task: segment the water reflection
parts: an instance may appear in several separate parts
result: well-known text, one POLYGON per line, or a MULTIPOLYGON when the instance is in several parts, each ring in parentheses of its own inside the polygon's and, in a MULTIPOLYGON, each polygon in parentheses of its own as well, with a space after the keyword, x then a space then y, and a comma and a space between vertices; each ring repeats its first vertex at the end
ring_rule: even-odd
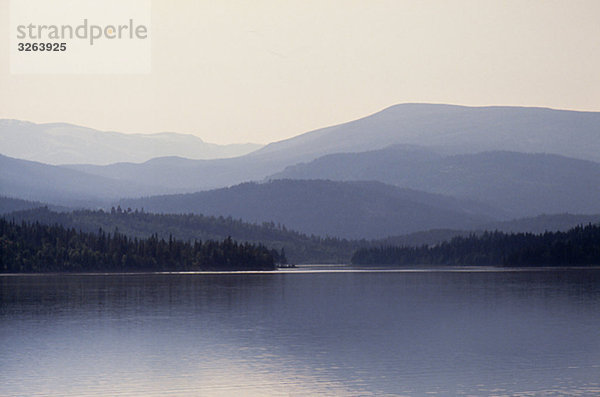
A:
POLYGON ((420 395, 433 392, 442 395, 522 395, 526 392, 583 395, 600 391, 600 320, 598 316, 600 270, 513 272, 398 272, 241 274, 48 276, 0 277, 0 395, 8 395, 354 395, 420 395))

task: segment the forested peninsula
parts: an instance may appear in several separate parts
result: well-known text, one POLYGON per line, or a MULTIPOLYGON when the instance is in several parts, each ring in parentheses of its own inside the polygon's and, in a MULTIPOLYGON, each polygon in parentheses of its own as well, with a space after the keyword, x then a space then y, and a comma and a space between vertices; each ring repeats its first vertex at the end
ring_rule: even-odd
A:
POLYGON ((386 246, 360 249, 355 252, 351 263, 359 265, 444 265, 515 266, 577 266, 600 265, 600 225, 589 224, 585 226, 579 226, 564 232, 548 232, 541 234, 522 233, 510 234, 499 232, 485 232, 480 235, 473 234, 466 237, 456 237, 447 242, 431 246, 425 245, 418 247, 386 246))
POLYGON ((262 245, 246 243, 240 244, 229 238, 219 241, 186 241, 160 238, 156 235, 146 238, 132 238, 116 231, 108 233, 101 229, 96 233, 84 232, 58 225, 8 221, 0 218, 0 273, 65 272, 127 272, 150 271, 244 270, 275 270, 277 261, 285 261, 275 250, 270 251, 262 245))

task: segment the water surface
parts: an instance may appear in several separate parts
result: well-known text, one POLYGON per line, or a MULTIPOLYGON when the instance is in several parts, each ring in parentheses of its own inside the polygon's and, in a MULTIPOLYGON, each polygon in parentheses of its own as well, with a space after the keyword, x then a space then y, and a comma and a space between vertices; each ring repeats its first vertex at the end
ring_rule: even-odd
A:
POLYGON ((600 393, 600 270, 494 271, 490 269, 415 271, 344 271, 333 268, 304 268, 274 273, 0 276, 0 396, 40 395, 61 396, 119 395, 446 395, 591 395, 600 393))

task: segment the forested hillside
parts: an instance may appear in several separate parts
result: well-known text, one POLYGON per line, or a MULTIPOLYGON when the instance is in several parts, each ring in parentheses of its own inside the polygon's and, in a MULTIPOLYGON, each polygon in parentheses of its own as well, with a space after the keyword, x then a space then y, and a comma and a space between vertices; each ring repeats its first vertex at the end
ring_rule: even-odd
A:
MULTIPOLYGON (((15 198, 0 196, 0 214, 4 214, 12 212, 33 209, 41 207, 47 206, 47 204, 36 201, 29 201, 15 198)), ((61 210, 67 210, 67 207, 48 207, 51 208, 57 208, 61 210)))
POLYGON ((171 238, 165 240, 155 235, 145 239, 131 238, 119 232, 107 233, 100 228, 97 233, 87 233, 57 225, 51 226, 38 223, 17 223, 0 218, 0 272, 9 273, 52 272, 88 272, 92 271, 113 272, 148 271, 231 270, 273 270, 275 266, 273 255, 263 245, 239 244, 228 238, 221 242, 211 241, 204 241, 185 242, 171 238))
POLYGON ((272 178, 313 179, 327 179, 341 181, 373 180, 401 187, 462 198, 469 198, 504 210, 512 217, 536 216, 541 214, 572 213, 600 213, 600 163, 555 155, 539 153, 521 153, 501 151, 446 156, 426 148, 398 145, 379 150, 359 153, 341 153, 325 156, 308 163, 296 164, 272 176, 272 178))
POLYGON ((472 229, 482 224, 505 218, 502 210, 472 200, 460 200, 452 197, 396 187, 378 182, 345 182, 322 180, 275 180, 263 183, 245 183, 221 189, 186 194, 155 196, 121 201, 121 206, 142 209, 157 213, 192 213, 217 216, 232 216, 248 222, 277 222, 302 233, 351 239, 374 239, 437 228, 472 229))
POLYGON ((111 232, 116 230, 130 237, 147 238, 155 234, 160 238, 167 239, 171 236, 184 241, 203 240, 221 240, 231 236, 234 240, 264 245, 279 252, 283 251, 291 263, 348 263, 352 252, 367 243, 340 239, 309 236, 289 230, 285 226, 272 223, 252 224, 231 218, 217 217, 189 214, 153 214, 140 211, 123 210, 118 206, 113 211, 93 210, 81 210, 70 212, 55 212, 45 208, 40 208, 6 214, 5 218, 9 220, 32 222, 38 222, 49 225, 58 224, 86 232, 95 232, 100 228, 111 232))
POLYGON ((447 242, 432 246, 410 247, 386 246, 375 248, 360 249, 352 257, 353 264, 419 265, 491 265, 514 266, 549 266, 572 265, 600 265, 600 225, 590 225, 580 226, 565 232, 548 232, 537 235, 527 233, 509 234, 498 232, 486 232, 481 235, 471 235, 467 237, 456 237, 447 242))

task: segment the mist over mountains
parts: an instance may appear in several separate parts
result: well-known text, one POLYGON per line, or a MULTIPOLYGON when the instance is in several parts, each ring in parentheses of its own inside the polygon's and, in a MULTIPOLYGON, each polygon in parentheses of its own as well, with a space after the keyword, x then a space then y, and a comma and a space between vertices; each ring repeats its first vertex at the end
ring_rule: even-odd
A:
POLYGON ((272 143, 259 150, 237 158, 210 160, 193 160, 178 158, 157 159, 140 164, 117 164, 106 166, 75 165, 70 168, 96 175, 189 192, 229 186, 251 180, 259 180, 283 170, 287 166, 310 161, 327 154, 357 152, 379 149, 398 144, 422 146, 442 154, 456 154, 477 153, 483 151, 512 151, 528 153, 550 153, 585 160, 600 161, 600 113, 567 111, 535 108, 503 107, 471 107, 444 105, 411 104, 393 106, 375 114, 352 122, 313 131, 283 141, 272 143))
POLYGON ((4 196, 73 207, 104 208, 119 204, 149 211, 231 216, 252 222, 274 221, 305 233, 352 238, 376 238, 435 229, 471 229, 510 219, 548 214, 600 214, 600 117, 600 113, 514 107, 474 107, 422 104, 403 104, 390 107, 365 118, 313 131, 256 149, 253 145, 212 146, 193 136, 178 134, 130 135, 98 131, 66 124, 37 124, 7 120, 0 121, 0 194, 4 196), (54 165, 65 157, 81 164, 54 165), (153 159, 143 158, 142 153, 158 153, 153 159))
POLYGON ((143 162, 157 157, 178 156, 196 159, 208 159, 234 157, 249 153, 263 146, 249 143, 243 144, 219 145, 205 142, 194 135, 167 132, 154 134, 128 134, 109 131, 102 131, 65 123, 57 123, 37 124, 23 121, 2 119, 0 123, 0 140, 2 144, 1 153, 8 156, 55 165, 80 163, 105 165, 118 162, 143 162))
POLYGON ((502 217, 502 211, 483 204, 424 192, 400 188, 376 182, 337 182, 317 180, 277 180, 266 183, 246 183, 227 188, 189 194, 160 196, 120 201, 121 206, 161 213, 188 213, 229 216, 257 223, 272 221, 302 233, 355 239, 366 238, 370 239, 442 227, 469 229, 502 217))
POLYGON ((271 178, 295 179, 326 179, 342 181, 365 180, 374 180, 398 186, 480 201, 503 209, 515 217, 564 212, 579 213, 600 213, 600 163, 549 154, 531 154, 501 151, 456 155, 444 155, 421 148, 394 146, 385 149, 359 153, 339 154, 328 155, 312 161, 288 167, 282 172, 272 175, 271 178))
POLYGON ((89 174, 79 171, 41 163, 11 158, 0 154, 0 195, 34 201, 38 201, 50 204, 79 207, 96 207, 109 204, 120 197, 135 197, 143 193, 149 194, 156 191, 157 187, 151 188, 138 183, 103 177, 89 174))
POLYGON ((290 158, 295 162, 308 161, 327 154, 345 152, 359 152, 378 149, 395 144, 427 146, 443 153, 453 154, 503 150, 533 153, 552 153, 575 158, 600 161, 600 112, 583 112, 525 107, 473 107, 437 104, 413 104, 409 103, 392 106, 374 114, 354 121, 309 132, 283 141, 272 143, 251 154, 252 157, 269 156, 273 158, 290 158))
POLYGON ((146 238, 155 235, 166 240, 173 238, 184 241, 203 240, 223 240, 230 237, 237 241, 266 245, 269 249, 284 250, 291 263, 348 263, 353 252, 357 249, 385 245, 417 246, 437 244, 457 236, 481 235, 484 230, 512 232, 541 233, 548 231, 566 231, 580 225, 595 224, 600 222, 600 215, 575 215, 567 214, 545 215, 533 218, 525 218, 514 221, 495 222, 476 229, 467 230, 449 229, 435 229, 375 240, 350 240, 309 236, 270 222, 254 224, 231 218, 184 214, 157 214, 119 209, 107 211, 82 210, 70 211, 65 208, 40 208, 43 204, 14 199, 10 199, 0 196, 0 212, 6 219, 18 222, 37 222, 47 225, 59 224, 64 227, 91 233, 97 232, 99 227, 108 232, 116 230, 133 238, 146 238))

